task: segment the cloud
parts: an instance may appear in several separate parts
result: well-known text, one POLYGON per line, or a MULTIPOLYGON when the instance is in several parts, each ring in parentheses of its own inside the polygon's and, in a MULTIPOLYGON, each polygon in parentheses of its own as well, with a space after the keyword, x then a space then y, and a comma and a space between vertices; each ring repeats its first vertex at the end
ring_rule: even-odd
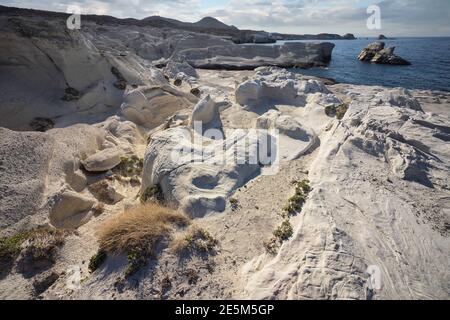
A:
POLYGON ((140 0, 80 0, 76 1, 64 0, 10 0, 0 2, 5 5, 60 11, 65 11, 68 5, 78 4, 85 13, 106 14, 123 18, 127 17, 142 18, 152 15, 159 15, 191 22, 198 20, 205 16, 213 16, 227 23, 242 28, 282 32, 287 33, 319 33, 324 32, 341 34, 351 32, 360 35, 377 35, 381 32, 391 36, 420 35, 450 36, 450 0, 432 0, 428 1, 414 0, 276 0, 227 0, 219 3, 215 0, 154 0, 150 1, 140 0), (381 7, 382 30, 369 31, 366 26, 366 21, 369 16, 366 11, 367 7, 375 3, 381 7))

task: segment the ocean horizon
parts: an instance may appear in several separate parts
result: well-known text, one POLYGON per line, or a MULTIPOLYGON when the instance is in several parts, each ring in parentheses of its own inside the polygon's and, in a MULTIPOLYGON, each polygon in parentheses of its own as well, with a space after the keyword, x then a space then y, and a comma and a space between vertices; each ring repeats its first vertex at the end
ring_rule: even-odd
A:
POLYGON ((290 69, 297 73, 319 77, 330 78, 340 83, 383 86, 388 87, 402 87, 410 89, 445 91, 450 91, 450 37, 401 37, 384 40, 363 37, 353 40, 329 40, 325 41, 311 40, 278 41, 277 45, 289 42, 330 42, 336 45, 333 51, 332 59, 328 67, 322 68, 300 69, 290 69), (395 47, 395 54, 411 62, 411 66, 398 66, 374 64, 359 61, 357 57, 363 48, 374 41, 384 41, 387 47, 395 47))

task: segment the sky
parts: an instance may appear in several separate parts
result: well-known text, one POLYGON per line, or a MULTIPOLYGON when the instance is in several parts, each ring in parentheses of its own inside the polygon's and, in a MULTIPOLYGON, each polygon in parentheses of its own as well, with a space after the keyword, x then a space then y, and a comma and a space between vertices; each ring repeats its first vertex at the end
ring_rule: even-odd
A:
POLYGON ((0 0, 1 5, 66 12, 69 5, 78 5, 81 9, 83 14, 102 14, 125 18, 131 17, 140 19, 153 15, 167 17, 189 22, 195 22, 206 16, 212 16, 228 24, 233 25, 241 29, 248 29, 297 34, 337 33, 339 34, 352 33, 358 36, 375 36, 382 34, 389 36, 450 36, 450 0, 298 0, 148 0, 79 0, 75 1, 67 0, 0 0), (372 5, 378 5, 381 29, 370 30, 367 25, 367 19, 372 16, 373 12, 367 14, 367 8, 372 5))

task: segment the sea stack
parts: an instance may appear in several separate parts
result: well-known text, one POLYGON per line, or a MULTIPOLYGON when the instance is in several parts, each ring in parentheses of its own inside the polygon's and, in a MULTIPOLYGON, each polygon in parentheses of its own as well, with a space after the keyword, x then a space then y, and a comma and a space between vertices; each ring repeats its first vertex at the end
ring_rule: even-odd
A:
POLYGON ((375 42, 370 44, 362 50, 358 57, 359 60, 362 61, 374 63, 379 64, 402 65, 411 65, 410 62, 394 54, 395 47, 391 47, 385 48, 385 42, 375 42))

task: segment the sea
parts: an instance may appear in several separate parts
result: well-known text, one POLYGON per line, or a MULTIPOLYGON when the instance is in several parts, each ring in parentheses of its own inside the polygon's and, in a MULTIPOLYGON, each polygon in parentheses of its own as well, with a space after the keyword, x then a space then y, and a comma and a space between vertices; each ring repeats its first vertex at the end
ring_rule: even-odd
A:
MULTIPOLYGON (((443 38, 399 38, 384 40, 387 47, 395 47, 395 54, 411 62, 412 66, 402 66, 380 65, 357 61, 357 56, 364 47, 377 40, 372 38, 360 38, 356 40, 343 40, 327 41, 335 44, 330 65, 325 68, 314 68, 306 70, 294 68, 293 72, 321 77, 331 78, 341 83, 372 85, 377 85, 389 87, 403 87, 411 89, 450 91, 450 37, 443 38)), ((278 45, 288 42, 319 42, 317 41, 308 40, 303 41, 279 41, 278 45)))

